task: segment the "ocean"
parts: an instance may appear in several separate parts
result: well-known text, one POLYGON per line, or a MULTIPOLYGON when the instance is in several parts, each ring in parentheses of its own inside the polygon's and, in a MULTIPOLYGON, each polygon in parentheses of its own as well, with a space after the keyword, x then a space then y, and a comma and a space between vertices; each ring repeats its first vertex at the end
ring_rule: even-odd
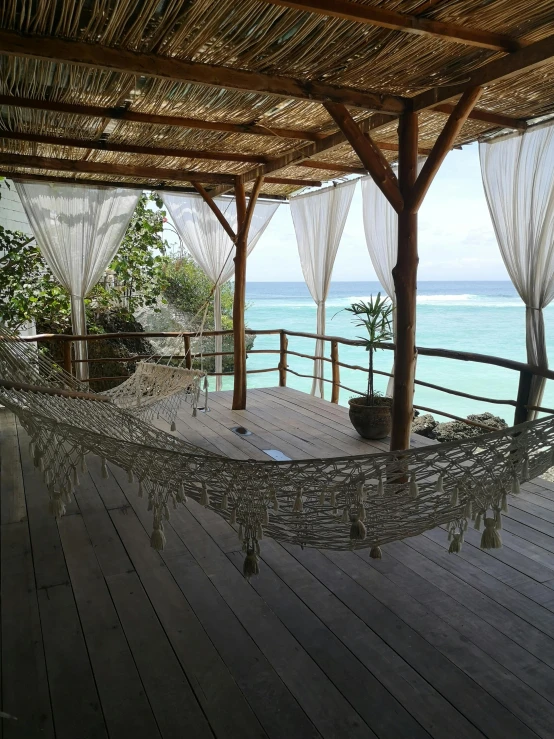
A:
MULTIPOLYGON (((420 282, 418 286, 417 342, 419 346, 476 352, 522 361, 526 361, 525 340, 525 309, 511 282, 442 282, 420 282)), ((246 324, 252 329, 286 329, 316 333, 316 308, 304 282, 248 282, 246 324)), ((519 376, 517 372, 481 364, 422 356, 418 358, 417 379, 474 394, 501 399, 515 399, 519 376)), ((327 300, 327 335, 355 338, 361 335, 361 330, 353 326, 350 314, 342 310, 353 302, 376 294, 380 289, 378 282, 333 282, 327 300)), ((511 421, 513 417, 513 407, 456 397, 429 388, 417 387, 414 403, 462 416, 487 411, 511 421)), ((339 345, 340 360, 349 364, 366 366, 367 354, 362 348, 339 345)), ((367 380, 366 373, 341 368, 341 384, 363 391, 367 380)), ((247 369, 259 369, 278 365, 278 354, 253 354, 248 357, 247 369)), ((274 386, 278 384, 278 372, 248 375, 248 387, 274 386)), ((546 308, 545 315, 547 342, 550 337, 549 363, 554 367, 554 308, 546 308)), ((288 349, 314 355, 315 342, 310 339, 290 337, 288 349)), ((312 374, 314 362, 289 355, 289 366, 301 374, 312 374)), ((279 349, 279 336, 273 335, 256 337, 254 349, 279 349)), ((376 353, 375 368, 390 372, 393 353, 384 350, 376 353)), ((289 373, 287 383, 291 387, 310 392, 312 381, 289 373)), ((543 406, 554 408, 554 383, 548 381, 543 406)), ((386 387, 386 378, 376 376, 375 387, 383 391, 386 387)), ((340 403, 345 406, 352 393, 341 389, 340 403)), ((232 386, 232 378, 224 378, 224 389, 232 386)), ((326 383, 326 398, 330 399, 331 385, 326 383)), ((330 378, 330 364, 326 363, 325 376, 330 378)), ((326 357, 331 349, 328 343, 326 357)))

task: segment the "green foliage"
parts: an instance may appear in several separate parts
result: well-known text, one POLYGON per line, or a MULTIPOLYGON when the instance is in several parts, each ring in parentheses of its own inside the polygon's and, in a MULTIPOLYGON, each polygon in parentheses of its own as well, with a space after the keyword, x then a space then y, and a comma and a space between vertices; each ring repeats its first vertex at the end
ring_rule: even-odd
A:
MULTIPOLYGON (((198 326, 202 319, 206 305, 208 304, 205 328, 210 329, 214 327, 213 299, 211 299, 213 284, 200 268, 196 265, 191 256, 187 255, 178 259, 168 260, 164 266, 164 296, 170 304, 182 312, 191 314, 197 318, 195 322, 198 326)), ((224 329, 232 326, 233 288, 227 282, 221 289, 222 324, 224 329)))
POLYGON ((55 279, 46 266, 34 238, 20 232, 9 231, 0 226, 0 249, 3 253, 0 259, 0 320, 15 331, 34 319, 38 324, 49 324, 55 330, 64 331, 70 321, 70 303, 68 293, 55 279))
POLYGON ((354 316, 354 325, 366 328, 367 336, 359 337, 364 343, 366 349, 369 353, 369 367, 367 395, 368 399, 374 396, 373 359, 373 353, 378 348, 378 344, 393 340, 392 317, 394 306, 388 297, 381 298, 380 291, 375 299, 371 296, 369 302, 360 301, 345 309, 354 316))
MULTIPOLYGON (((110 266, 109 275, 94 288, 86 301, 88 329, 90 333, 103 333, 103 314, 120 314, 123 320, 131 319, 135 310, 142 306, 155 304, 165 285, 164 279, 167 245, 163 237, 164 213, 157 195, 142 195, 117 255, 110 266)), ((39 331, 64 332, 70 329, 70 300, 68 292, 55 279, 48 268, 34 239, 20 232, 13 232, 0 227, 0 250, 4 253, 0 258, 0 321, 16 330, 33 319, 39 331)))
POLYGON ((106 289, 106 298, 108 303, 113 303, 116 299, 131 315, 140 307, 155 305, 165 286, 165 269, 168 259, 166 255, 169 246, 163 237, 163 225, 167 219, 160 196, 154 192, 148 195, 143 194, 138 203, 119 250, 110 267, 114 275, 114 285, 106 289))

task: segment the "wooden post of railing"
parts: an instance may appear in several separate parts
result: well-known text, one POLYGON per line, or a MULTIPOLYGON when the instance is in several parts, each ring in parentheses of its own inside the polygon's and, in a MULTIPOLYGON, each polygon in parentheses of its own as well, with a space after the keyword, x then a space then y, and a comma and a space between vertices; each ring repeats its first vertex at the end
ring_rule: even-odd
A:
POLYGON ((184 341, 185 365, 186 369, 192 369, 192 363, 191 344, 191 340, 189 335, 185 334, 183 337, 184 341))
POLYGON ((530 393, 533 376, 531 372, 521 369, 520 374, 514 419, 514 425, 526 422, 531 415, 527 407, 529 403, 530 393))
POLYGON ((72 342, 69 340, 62 341, 63 359, 63 367, 66 372, 71 375, 73 374, 72 369, 72 342))
POLYGON ((287 356, 288 342, 288 338, 284 331, 280 331, 280 349, 279 372, 279 387, 286 387, 287 379, 287 368, 288 360, 287 356))
POLYGON ((332 385, 331 402, 337 404, 339 403, 340 383, 340 375, 339 356, 338 341, 332 339, 331 344, 332 376, 332 385))

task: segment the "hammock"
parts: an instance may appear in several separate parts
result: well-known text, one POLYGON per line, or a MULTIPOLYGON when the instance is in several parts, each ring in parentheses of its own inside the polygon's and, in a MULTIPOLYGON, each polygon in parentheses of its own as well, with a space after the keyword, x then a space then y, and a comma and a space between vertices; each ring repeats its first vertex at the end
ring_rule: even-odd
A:
MULTIPOLYGON (((202 387, 205 392, 205 405, 207 405, 208 378, 204 371, 146 361, 136 362, 136 370, 131 376, 119 385, 102 393, 117 406, 145 420, 164 419, 174 432, 177 412, 183 399, 189 399, 195 416, 202 387)), ((19 341, 16 335, 0 327, 0 370, 4 379, 19 382, 78 391, 87 391, 88 387, 63 370, 29 344, 19 341)))
MULTIPOLYGON (((9 381, 0 382, 0 402, 15 413, 31 437, 30 448, 35 464, 43 471, 53 515, 61 516, 86 467, 85 454, 94 453, 102 459, 102 476, 108 476, 107 461, 127 471, 130 481, 138 480, 138 497, 144 497, 153 516, 152 547, 161 550, 165 544, 164 522, 170 519, 170 510, 190 498, 214 510, 236 528, 245 553, 244 572, 247 577, 257 573, 260 543, 266 534, 282 542, 328 549, 371 548, 371 557, 381 557, 381 544, 417 535, 442 524, 448 527, 451 553, 460 551, 468 525, 482 531, 482 548, 501 547, 502 512, 507 511, 507 494, 518 494, 520 483, 535 478, 553 465, 554 416, 457 442, 433 445, 406 451, 347 457, 279 462, 231 459, 205 450, 154 427, 125 410, 98 399, 63 396, 64 390, 53 386, 36 389, 10 387, 9 381)), ((1 368, 8 367, 16 341, 0 341, 1 368)), ((36 380, 37 369, 28 365, 27 382, 36 380)))

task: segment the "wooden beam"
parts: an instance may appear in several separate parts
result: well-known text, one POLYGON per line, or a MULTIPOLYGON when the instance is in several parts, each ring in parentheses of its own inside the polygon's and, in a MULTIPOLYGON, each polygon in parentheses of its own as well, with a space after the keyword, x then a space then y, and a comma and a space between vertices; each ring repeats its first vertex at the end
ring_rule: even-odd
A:
POLYGON ((111 120, 118 120, 165 126, 172 126, 182 128, 196 129, 272 137, 289 138, 301 140, 316 141, 324 138, 326 134, 299 130, 264 126, 260 124, 243 124, 213 121, 206 121, 187 117, 135 112, 126 108, 106 108, 94 106, 43 100, 6 95, 0 95, 0 105, 29 109, 58 112, 70 115, 81 115, 111 120))
MULTIPOLYGON (((275 157, 269 163, 250 170, 241 175, 242 182, 246 183, 254 180, 259 176, 265 176, 273 172, 278 171, 307 158, 312 157, 346 143, 347 139, 343 132, 340 130, 320 140, 303 146, 275 157)), ((384 114, 375 114, 359 123, 360 130, 366 132, 374 128, 390 124, 397 117, 384 114)), ((217 186, 211 194, 220 195, 230 190, 229 186, 217 186)))
MULTIPOLYGON (((101 162, 42 157, 7 153, 0 152, 0 167, 20 167, 47 170, 99 174, 157 180, 162 182, 169 181, 182 181, 208 183, 229 183, 235 181, 236 175, 225 173, 194 171, 130 165, 123 165, 101 162)), ((314 180, 303 180, 284 178, 268 178, 269 184, 297 185, 301 187, 312 186, 321 186, 322 182, 314 180)), ((13 172, 8 175, 18 177, 13 172)), ((19 177, 25 177, 24 171, 19 177)), ((144 185, 145 190, 151 185, 144 185)))
POLYGON ((483 91, 481 87, 476 87, 465 91, 452 112, 426 160, 405 204, 405 208, 413 212, 418 211, 433 180, 441 165, 460 132, 471 110, 480 97, 483 91))
MULTIPOLYGON (((375 146, 376 146, 382 151, 399 152, 399 146, 397 143, 389 142, 378 141, 374 141, 375 146)), ((418 154, 422 156, 428 156, 432 150, 430 148, 418 147, 418 154)))
MULTIPOLYGON (((410 445, 416 361, 416 308, 418 256, 417 233, 417 214, 405 208, 398 214, 398 249, 397 262, 393 270, 396 301, 396 322, 394 384, 392 416, 391 450, 407 449, 410 445)), ((399 187, 404 200, 408 200, 417 176, 418 113, 408 112, 401 117, 399 131, 399 187)))
POLYGON ((37 169, 113 175, 167 181, 193 181, 220 183, 234 182, 234 175, 223 173, 203 172, 130 165, 124 165, 101 162, 53 158, 5 153, 0 153, 0 166, 23 167, 37 169))
POLYGON ((314 160, 307 159, 298 163, 294 166, 298 166, 328 171, 335 171, 340 173, 351 174, 365 175, 368 173, 366 169, 332 162, 315 161, 314 160))
MULTIPOLYGON (((144 191, 156 191, 173 192, 187 194, 196 193, 197 191, 193 186, 189 187, 169 186, 165 183, 144 185, 136 183, 121 182, 116 180, 112 181, 87 179, 68 176, 64 177, 11 172, 4 169, 0 165, 0 175, 10 179, 21 181, 58 183, 63 184, 76 184, 94 187, 114 187, 144 191)), ((261 192, 259 197, 268 200, 274 200, 280 202, 288 202, 288 197, 284 195, 276 195, 272 193, 265 193, 261 192)), ((215 197, 211 191, 208 193, 211 197, 215 197)))
POLYGON ((231 239, 235 243, 237 236, 229 223, 210 195, 205 190, 200 183, 192 182, 193 187, 194 187, 215 215, 217 219, 231 239))
MULTIPOLYGON (((487 111, 479 108, 474 108, 470 113, 468 119, 489 123, 498 127, 524 131, 528 128, 528 124, 525 120, 487 111)), ((453 111, 456 105, 449 103, 442 103, 430 109, 431 114, 435 112, 450 115, 453 111)))
POLYGON ((77 148, 155 156, 191 158, 218 161, 261 163, 269 161, 267 156, 205 150, 142 146, 120 143, 113 143, 107 140, 100 139, 94 140, 87 140, 70 137, 61 137, 38 134, 0 130, 0 139, 24 141, 57 146, 64 146, 77 148))
POLYGON ((294 99, 325 102, 330 101, 374 111, 385 111, 399 115, 405 108, 404 99, 396 96, 337 86, 310 80, 302 80, 189 61, 95 44, 43 36, 22 35, 12 31, 0 30, 0 52, 7 55, 41 59, 83 66, 90 66, 111 71, 179 82, 195 83, 220 88, 233 89, 294 99))
POLYGON ((459 96, 467 89, 487 85, 507 79, 540 66, 554 58, 554 35, 552 35, 501 58, 489 62, 467 74, 458 82, 454 79, 451 83, 438 87, 432 88, 415 96, 412 100, 412 107, 414 111, 430 108, 459 96))
POLYGON ((431 36, 458 43, 499 51, 512 52, 521 47, 518 40, 506 35, 473 28, 449 22, 443 22, 415 15, 405 14, 373 6, 347 0, 264 0, 272 4, 341 19, 400 31, 411 34, 431 36))
MULTIPOLYGON (((154 185, 150 184, 146 185, 128 182, 99 180, 79 178, 69 175, 64 177, 58 176, 42 175, 23 173, 16 173, 5 170, 0 167, 0 176, 20 181, 43 182, 66 184, 76 184, 93 187, 114 187, 144 191, 159 191, 189 194, 197 192, 194 187, 188 187, 170 186, 164 183, 154 185)), ((274 200, 280 202, 284 202, 288 201, 288 197, 283 195, 278 195, 262 192, 259 197, 269 200, 274 200)), ((213 197, 211 191, 209 196, 213 197)))
POLYGON ((402 196, 400 192, 397 179, 389 164, 371 138, 365 135, 349 113, 345 106, 334 103, 326 103, 325 107, 344 134, 359 157, 364 167, 368 170, 378 186, 396 211, 400 212, 404 205, 402 196))
POLYGON ((237 217, 237 233, 239 237, 236 242, 234 286, 233 319, 234 354, 234 386, 232 410, 244 410, 246 406, 246 394, 247 390, 245 324, 247 249, 247 239, 248 235, 245 229, 247 212, 244 185, 238 176, 235 182, 235 193, 237 217))
POLYGON ((322 182, 320 181, 307 179, 291 178, 267 177, 266 176, 265 181, 268 185, 269 184, 296 185, 300 187, 322 187, 322 182))

